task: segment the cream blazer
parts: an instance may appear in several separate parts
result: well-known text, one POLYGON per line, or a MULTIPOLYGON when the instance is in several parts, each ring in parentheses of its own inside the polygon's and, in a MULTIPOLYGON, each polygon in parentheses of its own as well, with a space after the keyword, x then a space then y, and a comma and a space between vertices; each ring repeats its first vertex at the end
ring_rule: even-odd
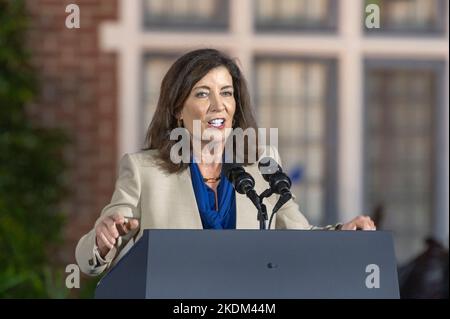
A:
MULTIPOLYGON (((101 216, 119 213, 126 217, 134 217, 139 219, 140 228, 134 232, 121 237, 117 240, 116 247, 111 250, 104 259, 100 257, 96 246, 95 235, 95 227, 80 239, 76 248, 76 259, 81 271, 89 275, 98 275, 116 263, 141 236, 144 229, 203 229, 191 180, 189 168, 178 174, 166 174, 156 164, 156 150, 148 150, 131 154, 127 154, 120 160, 118 177, 111 201, 101 212, 101 216)), ((299 209, 298 205, 291 199, 278 212, 273 222, 276 229, 313 229, 299 209)), ((258 229, 257 211, 249 199, 245 196, 236 192, 236 229, 258 229)), ((256 164, 244 168, 255 178, 255 189, 260 195, 269 185, 263 178, 256 164)), ((269 216, 278 198, 276 195, 264 200, 269 216)), ((280 163, 278 152, 270 147, 270 155, 280 163)), ((95 225, 101 220, 99 216, 95 225)))

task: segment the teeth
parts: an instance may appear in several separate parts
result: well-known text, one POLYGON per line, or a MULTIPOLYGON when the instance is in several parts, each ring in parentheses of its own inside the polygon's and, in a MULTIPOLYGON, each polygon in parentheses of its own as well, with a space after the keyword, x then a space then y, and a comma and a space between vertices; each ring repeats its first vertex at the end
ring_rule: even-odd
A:
POLYGON ((219 126, 223 125, 224 121, 224 119, 214 119, 208 122, 208 123, 212 125, 213 126, 219 126))

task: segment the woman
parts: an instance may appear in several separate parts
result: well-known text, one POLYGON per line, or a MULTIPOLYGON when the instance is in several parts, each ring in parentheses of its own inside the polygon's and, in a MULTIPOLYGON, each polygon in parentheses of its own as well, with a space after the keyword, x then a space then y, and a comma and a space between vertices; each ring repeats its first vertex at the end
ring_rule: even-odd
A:
MULTIPOLYGON (((173 64, 162 81, 160 98, 147 134, 147 149, 137 153, 125 155, 120 162, 119 175, 111 203, 104 208, 93 229, 79 240, 76 251, 77 262, 84 273, 96 276, 117 262, 141 235, 144 229, 158 228, 163 229, 257 229, 259 225, 253 203, 243 195, 236 193, 228 180, 221 175, 223 151, 231 128, 256 129, 256 123, 250 107, 249 95, 245 81, 235 62, 221 52, 211 49, 203 49, 190 52, 181 57, 173 64), (189 155, 183 154, 184 161, 173 160, 179 152, 173 152, 179 140, 173 140, 171 134, 174 129, 186 130, 190 138, 189 155), (203 133, 212 133, 206 141, 202 139, 203 133), (205 160, 211 153, 211 149, 215 150, 212 155, 215 160, 205 160), (201 134, 195 134, 196 124, 201 134)), ((319 229, 310 225, 300 211, 297 204, 291 199, 276 213, 275 224, 276 229, 319 229)), ((244 155, 245 170, 255 178, 255 190, 259 194, 268 187, 251 155, 258 147, 253 150, 246 144, 244 155)), ((320 229, 375 230, 375 225, 369 217, 360 216, 347 223, 320 229)), ((271 212, 278 198, 273 196, 266 200, 267 211, 271 212)), ((278 154, 273 149, 272 156, 279 162, 278 154)))

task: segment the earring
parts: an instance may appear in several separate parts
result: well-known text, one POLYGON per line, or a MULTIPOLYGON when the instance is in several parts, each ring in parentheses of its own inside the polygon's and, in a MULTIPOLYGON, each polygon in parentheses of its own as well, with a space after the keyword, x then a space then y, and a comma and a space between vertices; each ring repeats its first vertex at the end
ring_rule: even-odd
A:
POLYGON ((178 127, 184 127, 184 124, 182 119, 177 119, 177 123, 178 127))

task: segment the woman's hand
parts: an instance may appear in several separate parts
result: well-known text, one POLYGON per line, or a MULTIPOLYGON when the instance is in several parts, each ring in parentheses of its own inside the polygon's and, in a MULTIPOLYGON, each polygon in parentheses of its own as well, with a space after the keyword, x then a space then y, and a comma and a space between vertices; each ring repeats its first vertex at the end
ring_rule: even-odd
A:
POLYGON ((133 230, 139 227, 139 223, 137 219, 128 219, 117 213, 110 216, 105 216, 98 224, 95 229, 96 237, 96 241, 101 257, 104 258, 109 251, 109 250, 113 248, 119 236, 122 236, 126 234, 131 230, 133 230))
POLYGON ((376 230, 376 227, 374 223, 370 217, 366 216, 357 216, 357 217, 353 219, 349 222, 344 224, 341 228, 341 230, 376 230))

